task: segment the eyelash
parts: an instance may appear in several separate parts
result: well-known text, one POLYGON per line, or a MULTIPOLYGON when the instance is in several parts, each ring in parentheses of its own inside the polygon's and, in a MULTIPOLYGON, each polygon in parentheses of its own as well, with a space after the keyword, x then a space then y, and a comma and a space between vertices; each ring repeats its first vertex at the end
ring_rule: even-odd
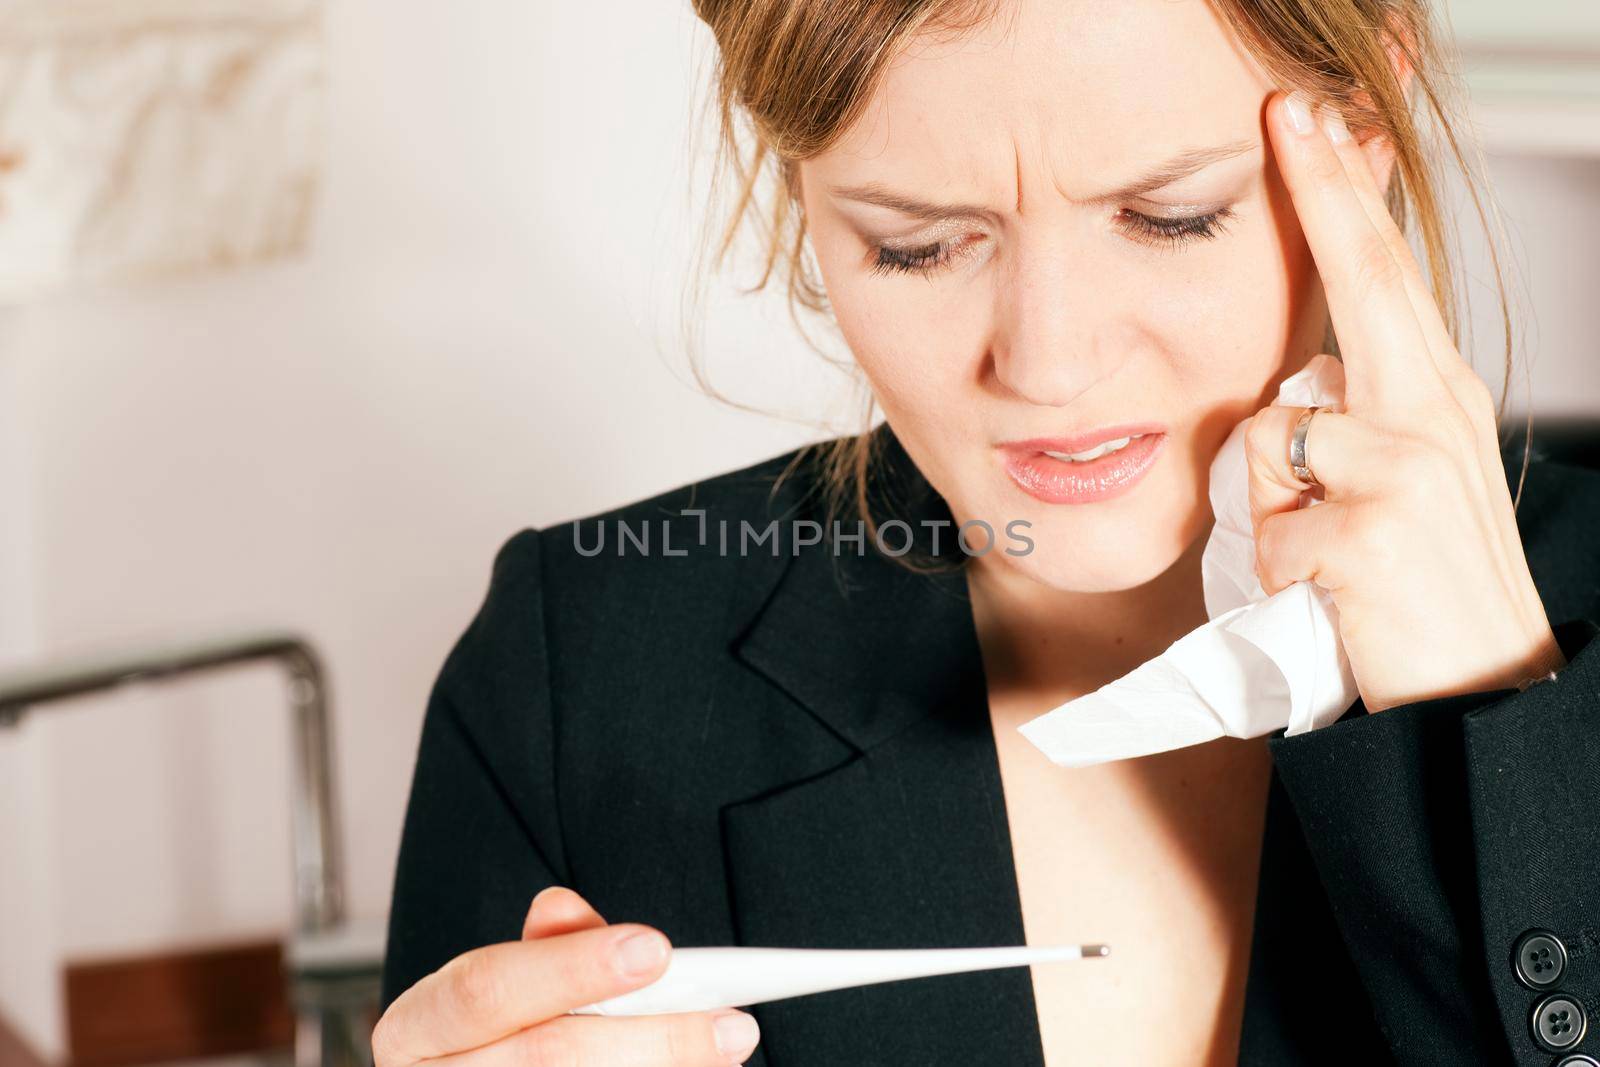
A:
MULTIPOLYGON (((1224 231, 1226 222, 1234 217, 1231 209, 1223 208, 1203 215, 1177 218, 1158 218, 1125 209, 1117 215, 1118 224, 1133 239, 1152 246, 1179 249, 1193 241, 1214 239, 1224 231)), ((939 242, 913 249, 901 250, 880 245, 870 270, 875 274, 909 273, 930 274, 944 267, 958 254, 951 242, 939 242)))
POLYGON ((1210 240, 1220 235, 1225 229, 1224 223, 1235 217, 1230 208, 1223 208, 1202 215, 1173 218, 1157 218, 1124 209, 1117 217, 1124 229, 1137 239, 1174 248, 1180 248, 1195 240, 1210 240))

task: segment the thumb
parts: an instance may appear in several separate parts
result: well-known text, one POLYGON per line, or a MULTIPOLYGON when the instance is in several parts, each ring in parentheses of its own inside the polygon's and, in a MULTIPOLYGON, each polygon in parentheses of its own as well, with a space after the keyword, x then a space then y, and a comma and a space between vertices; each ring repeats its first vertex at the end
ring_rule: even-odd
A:
POLYGON ((522 940, 534 940, 585 929, 608 925, 597 911, 577 892, 564 886, 554 885, 546 888, 534 897, 523 924, 522 940))

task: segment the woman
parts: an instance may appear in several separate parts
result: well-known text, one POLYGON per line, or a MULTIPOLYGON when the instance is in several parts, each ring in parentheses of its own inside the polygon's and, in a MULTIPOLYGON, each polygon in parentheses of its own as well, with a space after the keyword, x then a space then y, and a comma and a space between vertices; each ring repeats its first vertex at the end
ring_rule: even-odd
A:
POLYGON ((768 235, 797 297, 831 312, 887 419, 879 431, 776 459, 583 521, 518 533, 498 553, 486 602, 445 663, 429 704, 397 876, 377 1064, 409 1064, 1029 1064, 1546 1063, 1600 1046, 1583 1017, 1600 999, 1600 626, 1597 476, 1501 450, 1490 392, 1455 348, 1440 212, 1410 102, 1439 107, 1425 10, 1411 0, 1023 0, 981 7, 942 0, 700 0, 721 49, 724 117, 748 119, 760 154, 742 161, 747 192, 767 166, 782 180, 768 235), (1309 579, 1332 591, 1361 698, 1337 724, 1301 735, 1222 741, 1067 772, 1024 743, 1016 726, 1127 673, 1206 620, 1198 562, 1211 524, 1206 473, 1225 436, 1247 417, 1258 574, 1269 592, 1309 579), (671 944, 898 947, 1109 942, 1110 959, 861 987, 712 1014, 597 1019, 564 1012, 649 983, 664 970, 671 944), (1348 378, 1344 408, 1314 415, 1298 475, 1288 454, 1300 410, 1271 404, 1279 383, 1336 342, 1348 378), (1421 231, 1429 270, 1415 262, 1392 216, 1406 208, 1421 231))

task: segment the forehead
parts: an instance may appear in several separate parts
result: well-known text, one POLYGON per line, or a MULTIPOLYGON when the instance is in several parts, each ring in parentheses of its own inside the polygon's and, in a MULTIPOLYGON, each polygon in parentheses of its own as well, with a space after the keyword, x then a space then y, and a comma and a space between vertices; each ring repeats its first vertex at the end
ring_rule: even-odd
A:
POLYGON ((1205 0, 1003 0, 995 19, 960 36, 928 34, 913 40, 890 63, 860 119, 830 150, 811 162, 814 169, 926 189, 994 190, 1003 184, 1015 193, 1020 176, 1023 192, 1052 188, 1069 197, 1091 192, 1110 177, 1121 178, 1179 150, 1261 137, 1260 109, 1272 84, 1205 0))

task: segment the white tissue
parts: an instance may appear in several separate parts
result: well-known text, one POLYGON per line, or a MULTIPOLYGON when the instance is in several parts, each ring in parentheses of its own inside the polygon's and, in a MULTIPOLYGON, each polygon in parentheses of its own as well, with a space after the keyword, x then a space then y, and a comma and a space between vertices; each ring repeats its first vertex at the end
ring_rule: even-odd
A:
MULTIPOLYGON (((1245 421, 1236 426, 1211 465, 1209 494, 1216 520, 1201 561, 1208 621, 1129 674, 1021 725, 1017 730, 1057 765, 1077 767, 1176 749, 1226 736, 1250 739, 1284 727, 1289 736, 1325 726, 1339 719, 1360 696, 1339 634, 1337 609, 1329 592, 1304 580, 1267 597, 1256 575, 1244 442, 1245 421)), ((1276 405, 1342 407, 1345 379, 1340 361, 1321 353, 1281 384, 1276 405)), ((1310 499, 1303 506, 1319 506, 1323 501, 1310 499)))

